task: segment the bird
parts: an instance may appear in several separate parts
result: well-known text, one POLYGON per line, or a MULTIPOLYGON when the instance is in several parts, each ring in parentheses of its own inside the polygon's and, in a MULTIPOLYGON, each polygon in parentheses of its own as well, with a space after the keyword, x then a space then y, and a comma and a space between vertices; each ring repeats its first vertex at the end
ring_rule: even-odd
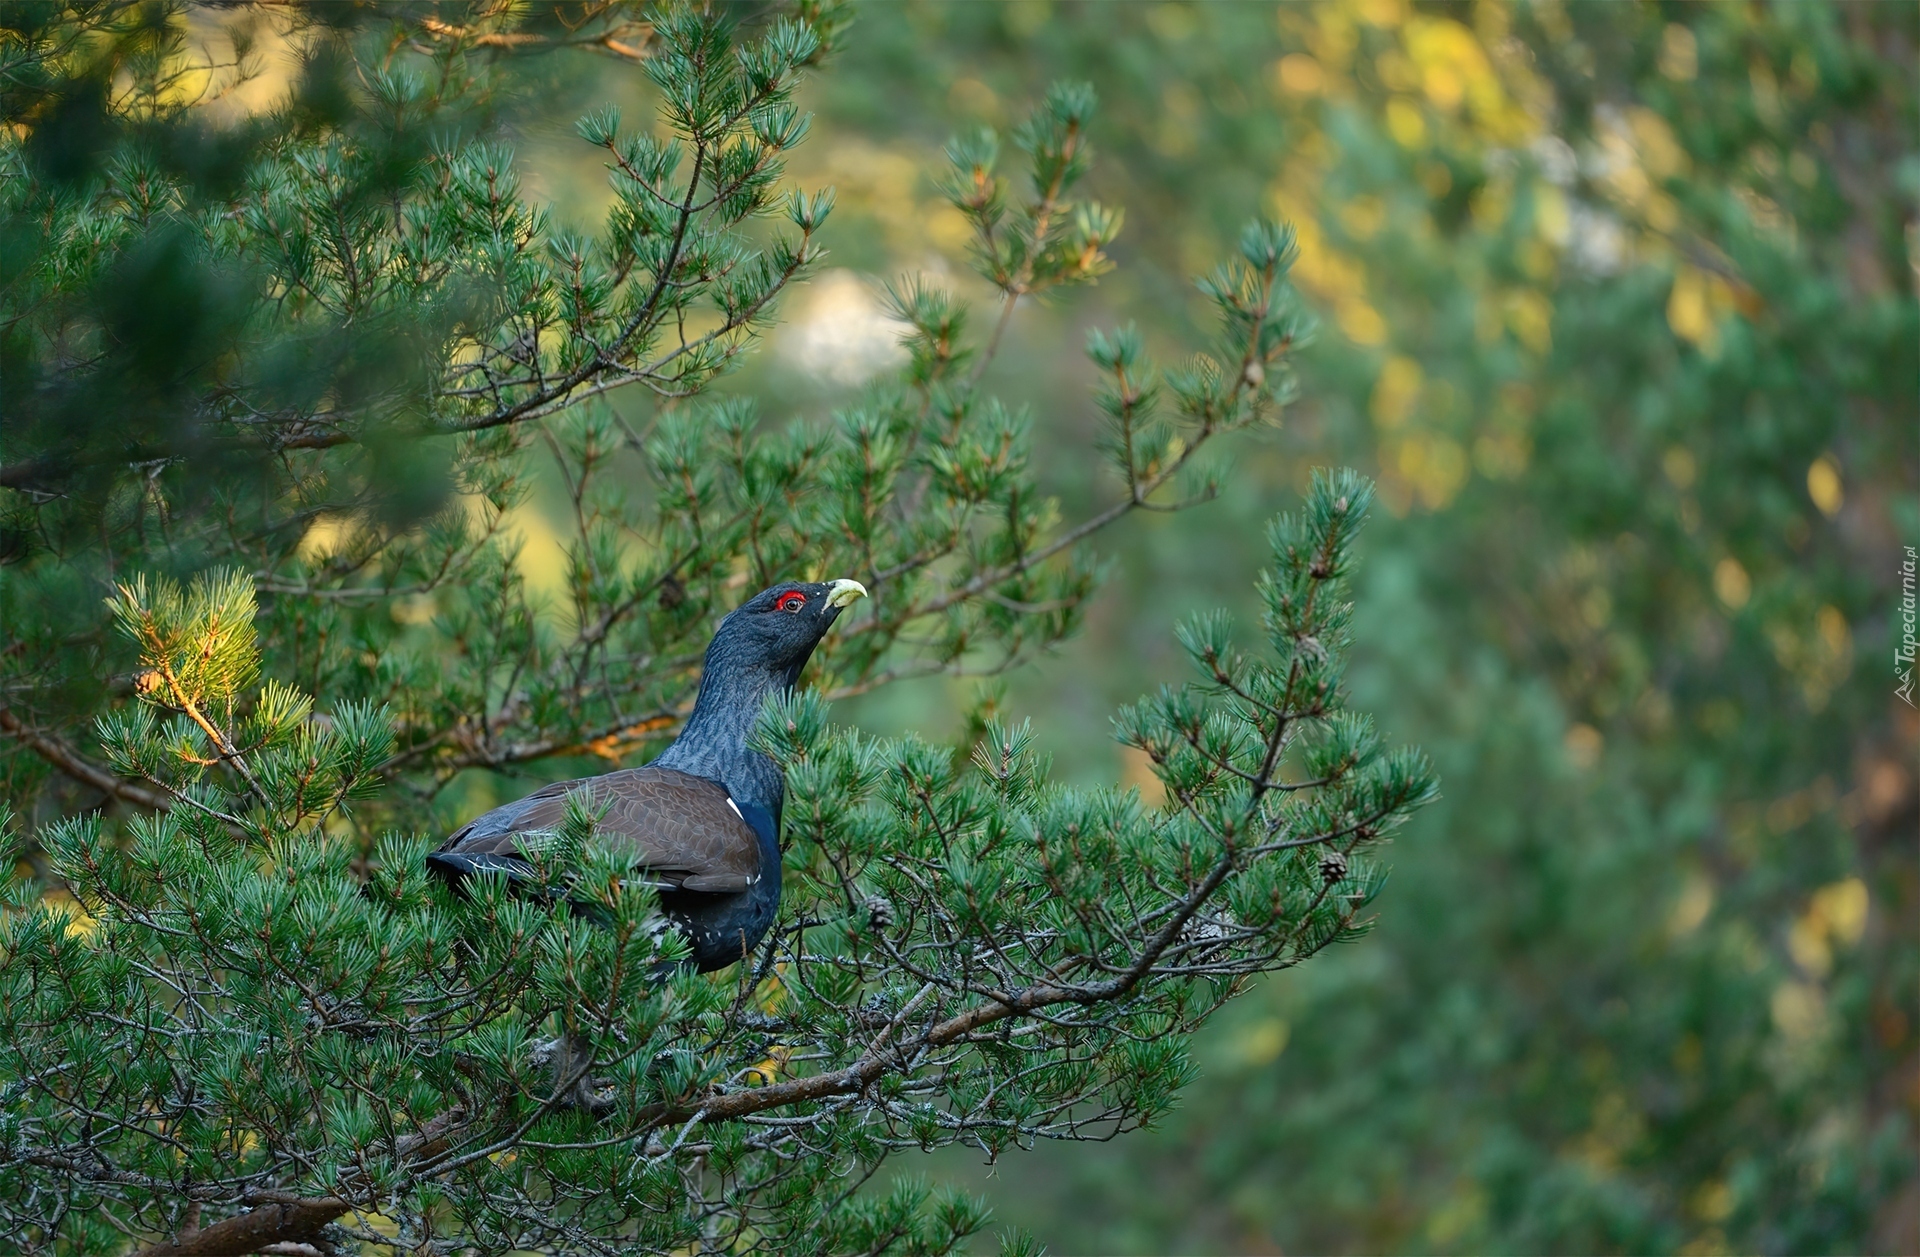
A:
POLYGON ((708 647, 695 704, 676 740, 647 765, 551 784, 469 821, 426 858, 428 870, 457 892, 471 875, 497 873, 521 884, 537 877, 529 854, 564 824, 569 796, 581 794, 599 815, 595 840, 638 856, 645 883, 657 890, 662 914, 687 942, 691 966, 703 973, 724 969, 746 957, 767 933, 777 913, 781 887, 780 824, 786 784, 778 764, 749 743, 765 699, 792 689, 819 642, 844 608, 868 592, 857 580, 839 579, 826 582, 785 582, 761 591, 724 618, 708 647))

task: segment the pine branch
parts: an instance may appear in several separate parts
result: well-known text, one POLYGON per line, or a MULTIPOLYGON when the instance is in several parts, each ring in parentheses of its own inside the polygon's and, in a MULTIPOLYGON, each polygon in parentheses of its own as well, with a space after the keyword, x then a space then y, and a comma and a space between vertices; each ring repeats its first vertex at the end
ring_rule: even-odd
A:
POLYGON ((133 1257, 233 1257, 269 1251, 279 1246, 304 1245, 321 1239, 324 1228, 354 1208, 349 1202, 335 1197, 264 1199, 247 1212, 229 1217, 204 1228, 181 1232, 171 1240, 151 1244, 138 1250, 133 1257))
POLYGON ((58 737, 29 728, 7 709, 0 706, 0 729, 17 739, 66 775, 105 794, 150 810, 164 812, 172 806, 171 800, 140 784, 124 780, 88 760, 58 737))
MULTIPOLYGON (((271 1250, 272 1246, 306 1244, 319 1240, 325 1227, 347 1213, 371 1206, 337 1196, 305 1197, 280 1192, 258 1191, 248 1197, 253 1208, 203 1228, 195 1228, 138 1250, 133 1257, 234 1257, 271 1250)), ((449 1136, 468 1118, 464 1110, 452 1109, 430 1120, 418 1133, 396 1142, 395 1153, 402 1158, 431 1158, 445 1148, 449 1136)))

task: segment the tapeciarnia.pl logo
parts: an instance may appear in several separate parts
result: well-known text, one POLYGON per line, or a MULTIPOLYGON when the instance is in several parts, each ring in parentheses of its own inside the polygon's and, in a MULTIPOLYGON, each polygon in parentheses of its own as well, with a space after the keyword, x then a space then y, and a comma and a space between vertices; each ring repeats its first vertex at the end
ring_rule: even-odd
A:
POLYGON ((1914 706, 1914 667, 1916 655, 1916 548, 1906 545, 1902 565, 1902 595, 1900 605, 1901 635, 1895 649, 1896 695, 1910 706, 1914 706))

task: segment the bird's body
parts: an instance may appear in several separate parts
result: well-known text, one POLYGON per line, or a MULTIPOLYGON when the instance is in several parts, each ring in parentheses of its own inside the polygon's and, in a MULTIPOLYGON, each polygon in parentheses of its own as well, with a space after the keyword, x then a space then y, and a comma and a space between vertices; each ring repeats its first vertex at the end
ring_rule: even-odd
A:
POLYGON ((740 961, 767 932, 779 908, 781 855, 778 839, 785 784, 778 765, 748 744, 766 697, 792 688, 815 646, 843 606, 866 592, 857 582, 842 580, 824 584, 782 584, 763 592, 726 617, 709 648, 696 706, 676 741, 652 764, 555 784, 484 814, 457 831, 428 860, 429 869, 455 887, 470 874, 496 872, 519 881, 533 872, 527 851, 563 824, 569 795, 583 794, 590 810, 600 814, 595 839, 634 854, 660 896, 662 910, 687 940, 695 967, 705 972, 740 961))

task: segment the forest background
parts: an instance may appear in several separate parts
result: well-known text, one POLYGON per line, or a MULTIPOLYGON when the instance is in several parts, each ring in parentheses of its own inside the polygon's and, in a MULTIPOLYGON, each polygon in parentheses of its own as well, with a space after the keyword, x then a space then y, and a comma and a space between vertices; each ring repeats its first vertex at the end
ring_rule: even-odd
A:
MULTIPOLYGON (((1169 628, 1196 607, 1248 608, 1263 522, 1320 464, 1355 464, 1379 478, 1383 505, 1356 591, 1354 696, 1395 737, 1430 749, 1445 793, 1395 844, 1378 929, 1362 943, 1258 987, 1209 1026, 1196 1049, 1202 1075, 1161 1128, 1111 1144, 1020 1151, 989 1168, 957 1154, 899 1167, 968 1186, 1056 1251, 1914 1251, 1920 1248, 1920 960, 1914 707, 1897 694, 1902 548, 1920 542, 1916 440, 1916 15, 1909 5, 1098 4, 1015 4, 870 4, 800 96, 816 128, 790 165, 796 183, 837 188, 826 271, 786 300, 781 325, 723 390, 785 399, 793 414, 825 414, 897 359, 878 285, 906 272, 981 298, 961 263, 968 228, 934 186, 943 143, 968 124, 1011 125, 1054 79, 1085 79, 1100 94, 1090 195, 1128 208, 1101 284, 1020 309, 992 372, 1035 401, 1035 460, 1068 517, 1099 498, 1102 472, 1074 456, 1097 430, 1081 348, 1088 328, 1136 318, 1150 347, 1191 345, 1207 313, 1189 281, 1252 212, 1286 217, 1301 237, 1295 281, 1321 322, 1282 428, 1240 448, 1220 501, 1181 515, 1134 515, 1098 540, 1111 577, 1076 640, 1003 682, 993 701, 1014 718, 1033 715, 1059 770, 1079 780, 1154 781, 1110 736, 1108 713, 1179 671, 1169 628)), ((573 120, 609 100, 645 117, 649 88, 632 66, 526 59, 504 109, 520 169, 562 222, 596 222, 607 203, 603 170, 573 120)), ((977 686, 943 680, 895 686, 836 712, 875 731, 955 736, 977 686)), ((516 513, 526 577, 559 595, 564 491, 556 482, 516 513)), ((443 804, 469 816, 496 796, 478 779, 443 804)))

